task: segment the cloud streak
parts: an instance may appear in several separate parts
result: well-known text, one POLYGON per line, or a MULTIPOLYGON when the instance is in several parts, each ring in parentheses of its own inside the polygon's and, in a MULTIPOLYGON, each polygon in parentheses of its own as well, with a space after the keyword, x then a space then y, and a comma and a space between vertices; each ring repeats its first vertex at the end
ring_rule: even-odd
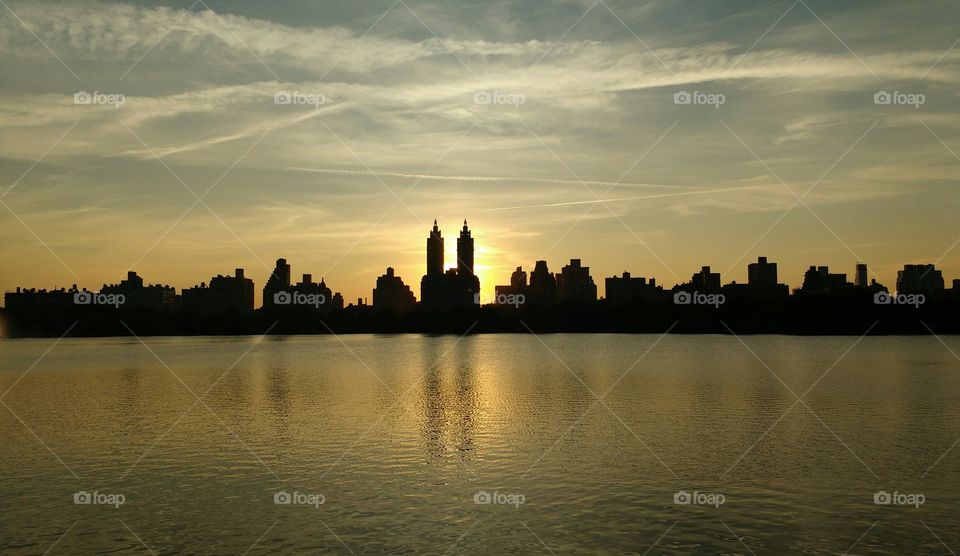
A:
MULTIPOLYGON (((278 5, 265 12, 236 2, 217 15, 200 7, 190 12, 136 2, 9 2, 20 18, 0 17, 3 81, 0 90, 0 178, 12 183, 28 172, 7 200, 49 245, 98 251, 85 271, 83 260, 69 260, 81 275, 95 274, 115 250, 133 261, 193 201, 153 158, 157 154, 187 183, 212 183, 253 140, 272 130, 210 195, 210 207, 266 260, 279 250, 319 263, 337 258, 356 238, 362 240, 338 271, 351 288, 371 264, 353 255, 392 257, 409 273, 418 273, 420 236, 412 221, 482 216, 478 229, 499 260, 484 262, 490 268, 510 268, 514 259, 590 254, 599 273, 622 265, 615 255, 595 249, 601 240, 630 252, 629 264, 664 273, 662 263, 630 243, 645 237, 671 268, 698 267, 700 252, 741 254, 794 200, 770 171, 799 191, 823 177, 807 201, 830 231, 808 212, 792 212, 756 249, 789 252, 800 241, 836 266, 850 263, 833 234, 866 248, 871 264, 889 267, 918 245, 936 260, 952 241, 931 230, 952 230, 943 197, 956 183, 956 160, 943 144, 960 153, 960 49, 948 50, 956 31, 942 18, 920 17, 908 34, 901 6, 813 6, 842 42, 814 17, 799 8, 769 27, 792 3, 769 3, 749 11, 719 4, 693 11, 687 2, 607 2, 623 23, 601 9, 589 12, 560 42, 556 40, 593 3, 551 2, 534 11, 527 2, 449 4, 411 1, 384 15, 390 4, 338 3, 323 8, 278 5), (876 106, 872 96, 880 89, 925 93, 924 107, 876 106), (77 90, 123 93, 128 100, 121 108, 74 105, 77 90), (679 90, 723 93, 723 107, 675 105, 672 95, 679 90), (273 96, 282 91, 324 96, 320 107, 275 105, 273 96), (474 102, 479 91, 524 95, 521 106, 474 102), (380 180, 418 183, 401 204, 380 184, 380 180), (882 123, 842 161, 836 160, 875 120, 882 123), (36 36, 79 75, 79 82, 42 48, 36 36), (52 143, 74 123, 75 127, 51 150, 52 143), (612 203, 613 215, 597 204, 612 203)), ((236 238, 203 212, 189 217, 143 263, 157 269, 197 263, 199 275, 221 273, 228 260, 192 243, 207 229, 221 249, 236 238)), ((0 239, 40 261, 50 257, 21 224, 10 218, 0 224, 0 239)), ((30 263, 0 272, 0 286, 39 281, 30 263)), ((922 0, 910 9, 934 14, 938 4, 922 0)), ((345 292, 349 298, 367 294, 365 285, 345 292)), ((794 261, 783 266, 795 270, 812 261, 794 261)), ((942 263, 960 272, 960 264, 948 257, 942 263)))

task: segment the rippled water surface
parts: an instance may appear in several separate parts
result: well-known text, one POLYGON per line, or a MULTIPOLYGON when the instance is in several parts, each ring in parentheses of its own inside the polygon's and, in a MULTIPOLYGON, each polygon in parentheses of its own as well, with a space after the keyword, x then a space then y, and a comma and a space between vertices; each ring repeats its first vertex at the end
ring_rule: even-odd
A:
POLYGON ((149 552, 160 554, 266 554, 271 553, 462 554, 948 554, 960 548, 960 446, 960 363, 960 339, 910 338, 570 335, 481 335, 465 337, 384 336, 144 339, 21 340, 0 342, 0 516, 0 552, 7 554, 149 552), (922 496, 923 504, 874 504, 876 492, 898 493, 895 502, 922 496), (75 493, 85 492, 100 503, 75 504, 75 493), (686 494, 705 504, 678 504, 686 494))

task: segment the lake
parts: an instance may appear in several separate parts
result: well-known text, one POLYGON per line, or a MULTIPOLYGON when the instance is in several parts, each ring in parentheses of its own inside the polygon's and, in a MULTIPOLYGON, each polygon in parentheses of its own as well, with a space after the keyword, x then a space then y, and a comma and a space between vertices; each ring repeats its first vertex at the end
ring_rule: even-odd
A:
POLYGON ((71 339, 0 341, 0 428, 4 445, 0 453, 0 553, 11 554, 140 552, 162 554, 946 554, 960 548, 960 446, 960 337, 835 337, 632 335, 528 335, 220 337, 71 339))

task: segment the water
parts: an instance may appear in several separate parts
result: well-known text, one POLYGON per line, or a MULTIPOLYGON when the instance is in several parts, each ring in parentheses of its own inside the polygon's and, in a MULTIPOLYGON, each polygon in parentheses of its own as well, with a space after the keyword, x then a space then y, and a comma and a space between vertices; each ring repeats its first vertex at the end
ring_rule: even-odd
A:
MULTIPOLYGON (((380 336, 145 339, 79 339, 0 342, 0 414, 0 552, 7 554, 149 552, 160 554, 385 554, 716 554, 947 554, 959 547, 960 447, 948 452, 960 437, 960 362, 937 338, 743 337, 697 336, 557 335, 484 335, 467 337, 380 336), (924 495, 923 505, 876 505, 873 496, 879 491, 924 495), (678 491, 695 492, 714 505, 675 504, 678 491), (275 504, 275 494, 285 491, 313 504, 275 504), (97 492, 98 504, 74 504, 75 492, 97 492), (496 493, 496 504, 474 503, 481 492, 496 493)), ((960 353, 960 339, 944 338, 950 349, 960 353)))

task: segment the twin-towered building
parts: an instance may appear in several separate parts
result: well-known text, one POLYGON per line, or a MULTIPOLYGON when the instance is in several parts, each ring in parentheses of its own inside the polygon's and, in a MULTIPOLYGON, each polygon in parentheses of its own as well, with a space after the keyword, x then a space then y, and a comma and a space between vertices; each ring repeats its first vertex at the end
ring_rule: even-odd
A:
MULTIPOLYGON (((420 286, 421 296, 420 308, 433 312, 444 312, 467 309, 479 303, 480 285, 479 280, 475 273, 474 259, 475 249, 474 238, 465 219, 457 241, 457 260, 455 268, 445 269, 445 241, 436 219, 426 239, 426 274, 422 277, 420 286)), ((388 267, 385 274, 379 277, 373 293, 373 308, 377 311, 386 311, 401 315, 409 312, 417 307, 416 298, 408 285, 397 275, 392 267, 388 267)))
POLYGON ((468 308, 476 305, 479 299, 480 283, 474 271, 474 240, 465 219, 457 241, 457 267, 444 270, 444 239, 436 220, 426 240, 426 253, 427 273, 421 278, 421 307, 429 311, 437 311, 441 312, 468 308))

